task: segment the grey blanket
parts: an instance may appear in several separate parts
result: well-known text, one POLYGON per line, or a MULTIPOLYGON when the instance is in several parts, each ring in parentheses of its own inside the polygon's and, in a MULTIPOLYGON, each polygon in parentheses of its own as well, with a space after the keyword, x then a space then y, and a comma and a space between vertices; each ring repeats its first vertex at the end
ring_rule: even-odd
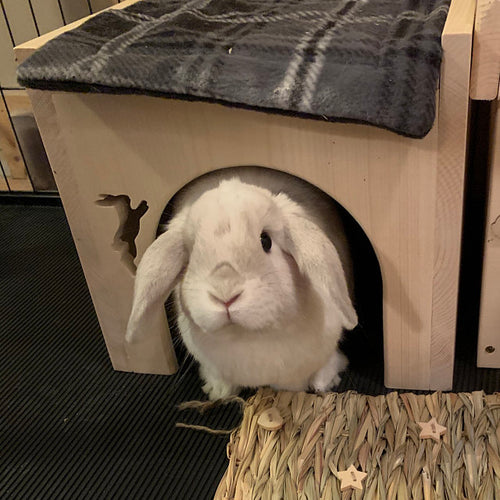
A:
POLYGON ((103 12, 79 27, 52 40, 21 64, 18 70, 18 81, 27 87, 92 92, 125 92, 214 101, 227 104, 330 120, 369 123, 412 137, 422 137, 431 129, 435 115, 435 99, 442 53, 440 39, 450 0, 143 0, 126 9, 103 12))

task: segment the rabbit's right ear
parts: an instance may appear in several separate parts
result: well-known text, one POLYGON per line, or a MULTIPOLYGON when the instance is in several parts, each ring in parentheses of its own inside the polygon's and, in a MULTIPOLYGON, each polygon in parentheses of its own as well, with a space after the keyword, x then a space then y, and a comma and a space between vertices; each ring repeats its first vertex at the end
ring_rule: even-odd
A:
POLYGON ((349 331, 355 328, 358 322, 357 315, 351 300, 344 270, 339 254, 332 242, 314 221, 304 211, 299 205, 291 200, 287 195, 280 193, 274 198, 282 210, 287 222, 286 232, 287 236, 286 249, 296 262, 301 273, 309 278, 313 287, 317 289, 320 295, 324 295, 330 299, 330 307, 336 307, 342 320, 342 326, 349 331))
POLYGON ((157 308, 164 308, 164 303, 176 285, 184 268, 187 264, 188 254, 184 240, 184 228, 187 217, 186 211, 181 211, 173 218, 168 226, 168 230, 156 239, 146 250, 138 266, 135 279, 133 303, 132 310, 128 323, 126 334, 126 342, 132 342, 142 336, 147 335, 152 328, 152 318, 156 318, 157 308))

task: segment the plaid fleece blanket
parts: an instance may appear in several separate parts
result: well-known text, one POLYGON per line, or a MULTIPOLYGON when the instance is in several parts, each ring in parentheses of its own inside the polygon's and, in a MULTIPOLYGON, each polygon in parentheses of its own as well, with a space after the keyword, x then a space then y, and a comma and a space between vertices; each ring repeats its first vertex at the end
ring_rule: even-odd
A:
POLYGON ((92 92, 137 93, 182 98, 207 100, 270 111, 290 113, 335 121, 350 121, 373 124, 412 137, 422 137, 431 129, 435 115, 435 99, 442 53, 440 39, 450 0, 143 0, 123 10, 105 11, 74 30, 65 33, 46 44, 23 63, 18 70, 18 81, 27 87, 92 92))

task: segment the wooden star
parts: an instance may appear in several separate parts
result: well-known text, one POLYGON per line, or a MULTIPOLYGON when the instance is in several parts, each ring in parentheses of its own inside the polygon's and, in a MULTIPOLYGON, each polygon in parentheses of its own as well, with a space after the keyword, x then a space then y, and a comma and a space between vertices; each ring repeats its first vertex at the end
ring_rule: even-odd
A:
POLYGON ((438 442, 440 441, 440 437, 446 433, 447 428, 439 424, 434 417, 428 422, 418 422, 418 425, 421 427, 420 438, 423 439, 431 438, 438 442))
POLYGON ((358 470, 351 464, 346 471, 341 471, 337 472, 337 476, 341 481, 341 491, 344 491, 348 489, 357 489, 362 490, 363 488, 362 482, 368 474, 358 470))

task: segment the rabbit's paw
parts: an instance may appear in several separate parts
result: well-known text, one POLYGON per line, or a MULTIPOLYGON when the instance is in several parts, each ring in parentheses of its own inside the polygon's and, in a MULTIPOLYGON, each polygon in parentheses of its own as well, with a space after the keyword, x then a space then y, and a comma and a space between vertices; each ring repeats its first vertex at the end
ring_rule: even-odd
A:
POLYGON ((338 350, 336 350, 325 365, 312 377, 310 384, 310 388, 316 392, 325 392, 340 384, 341 379, 340 374, 348 367, 348 361, 345 355, 338 350))
POLYGON ((204 374, 203 378, 205 383, 202 385, 202 389, 208 396, 209 400, 214 401, 219 399, 223 399, 236 394, 238 390, 238 387, 223 380, 219 378, 215 377, 209 377, 204 374))

